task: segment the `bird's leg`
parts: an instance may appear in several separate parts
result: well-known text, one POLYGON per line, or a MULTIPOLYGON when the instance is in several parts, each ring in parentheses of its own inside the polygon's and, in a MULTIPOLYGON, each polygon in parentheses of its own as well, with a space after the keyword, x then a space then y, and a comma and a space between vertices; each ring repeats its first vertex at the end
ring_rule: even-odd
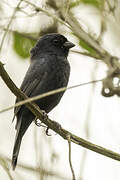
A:
MULTIPOLYGON (((52 136, 47 132, 49 131, 49 127, 42 125, 42 123, 39 119, 38 120, 36 116, 34 120, 35 125, 39 127, 43 127, 46 128, 46 132, 45 130, 47 136, 52 136)), ((45 111, 43 111, 43 115, 44 117, 42 118, 46 118, 45 119, 49 117, 47 116, 46 115, 47 115, 45 111), (44 115, 45 112, 45 116, 44 115)))
POLYGON ((38 118, 37 120, 37 117, 35 117, 34 122, 36 126, 41 127, 41 122, 38 118))
MULTIPOLYGON (((39 127, 43 127, 48 128, 46 126, 42 124, 42 123, 39 119, 38 120, 36 116, 34 120, 36 126, 37 125, 39 127)), ((43 110, 42 111, 43 115, 43 119, 46 120, 48 119, 48 117, 47 113, 43 110)))
MULTIPOLYGON (((39 127, 43 127, 47 129, 46 130, 45 132, 47 136, 52 136, 49 134, 49 130, 50 128, 42 124, 42 123, 39 119, 38 120, 36 116, 34 120, 35 124, 39 127)), ((58 122, 54 121, 53 121, 55 128, 60 130, 61 128, 61 126, 58 122)), ((47 113, 43 110, 42 111, 43 115, 43 119, 46 120, 48 119, 48 117, 47 113)))

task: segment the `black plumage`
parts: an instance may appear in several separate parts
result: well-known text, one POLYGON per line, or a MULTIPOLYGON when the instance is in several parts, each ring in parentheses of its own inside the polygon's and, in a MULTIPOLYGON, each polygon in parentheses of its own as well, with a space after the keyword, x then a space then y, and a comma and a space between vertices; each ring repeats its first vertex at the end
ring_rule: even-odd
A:
MULTIPOLYGON (((71 49, 74 45, 74 44, 70 42, 63 36, 59 34, 55 34, 51 33, 53 34, 48 34, 44 36, 38 41, 36 45, 31 51, 31 63, 27 72, 24 79, 20 89, 29 97, 32 97, 43 93, 63 87, 66 87, 68 83, 70 71, 70 67, 67 58, 70 47, 71 49)), ((16 165, 22 138, 26 131, 29 126, 35 118, 35 117, 29 109, 24 105, 23 106, 15 108, 14 112, 17 118, 16 129, 16 135, 12 159, 12 164, 13 170, 15 169, 16 165)), ((59 102, 64 93, 65 92, 61 92, 57 94, 56 94, 40 99, 34 102, 40 107, 41 111, 42 110, 46 111, 46 113, 49 113, 59 102)), ((17 98, 16 102, 20 101, 17 98)))

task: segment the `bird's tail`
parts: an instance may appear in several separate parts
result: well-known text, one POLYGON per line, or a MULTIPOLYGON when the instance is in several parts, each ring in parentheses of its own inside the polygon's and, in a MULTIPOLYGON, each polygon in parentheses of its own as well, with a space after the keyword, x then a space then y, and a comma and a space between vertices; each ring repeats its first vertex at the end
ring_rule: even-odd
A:
POLYGON ((12 168, 14 171, 17 164, 17 160, 20 148, 22 137, 16 137, 16 138, 13 151, 12 160, 12 168))
POLYGON ((15 170, 17 164, 17 160, 19 152, 22 139, 23 135, 21 132, 21 121, 19 121, 19 124, 18 124, 16 129, 17 131, 15 139, 14 147, 13 151, 12 160, 12 169, 15 170))
POLYGON ((26 122, 26 117, 25 117, 21 115, 19 119, 17 119, 16 130, 17 131, 16 134, 14 147, 13 151, 12 160, 12 169, 15 170, 17 164, 17 160, 19 153, 21 142, 24 135, 29 126, 32 122, 34 118, 34 116, 30 114, 30 115, 31 116, 27 117, 28 119, 26 122))

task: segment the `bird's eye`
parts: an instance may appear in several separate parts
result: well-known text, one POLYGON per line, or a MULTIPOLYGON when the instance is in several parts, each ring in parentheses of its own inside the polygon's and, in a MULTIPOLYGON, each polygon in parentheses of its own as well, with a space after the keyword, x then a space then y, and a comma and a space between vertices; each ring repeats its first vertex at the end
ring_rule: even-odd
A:
POLYGON ((54 41, 53 39, 53 43, 56 45, 60 43, 59 42, 56 38, 54 41))

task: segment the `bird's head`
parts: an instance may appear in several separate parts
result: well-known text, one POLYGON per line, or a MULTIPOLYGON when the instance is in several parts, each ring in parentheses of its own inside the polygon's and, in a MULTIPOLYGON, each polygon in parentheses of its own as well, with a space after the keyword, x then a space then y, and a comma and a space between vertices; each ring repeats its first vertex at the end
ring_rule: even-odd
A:
POLYGON ((52 34, 47 34, 40 38, 36 44, 36 45, 33 49, 32 47, 31 54, 31 58, 33 58, 33 59, 39 55, 46 53, 52 53, 58 55, 65 56, 67 57, 70 47, 71 48, 75 46, 74 44, 67 40, 67 38, 60 34, 54 33, 50 33, 52 34))

